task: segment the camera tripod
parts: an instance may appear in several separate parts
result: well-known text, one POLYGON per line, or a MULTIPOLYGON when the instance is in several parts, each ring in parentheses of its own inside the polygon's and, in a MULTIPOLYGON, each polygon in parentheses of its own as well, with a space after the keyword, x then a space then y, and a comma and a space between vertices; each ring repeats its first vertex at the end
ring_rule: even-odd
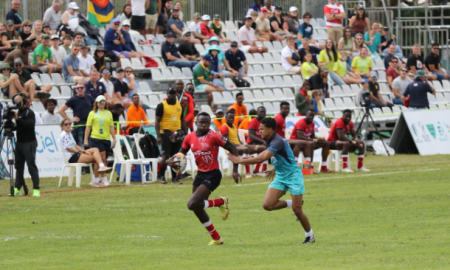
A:
MULTIPOLYGON (((10 197, 14 196, 14 165, 15 159, 14 152, 15 154, 14 141, 14 135, 11 128, 7 127, 8 122, 7 124, 6 122, 3 128, 3 136, 1 140, 0 146, 1 148, 0 149, 5 149, 6 151, 6 158, 8 167, 9 166, 10 189, 10 197), (4 148, 5 142, 6 144, 6 148, 4 148)), ((28 196, 28 189, 25 182, 23 186, 24 190, 24 194, 28 196)), ((3 164, 4 167, 7 164, 4 163, 3 164)), ((6 170, 6 167, 2 169, 6 170)))
MULTIPOLYGON (((362 136, 361 132, 362 126, 365 121, 367 125, 367 129, 371 123, 375 130, 375 132, 380 138, 388 156, 390 156, 390 154, 383 141, 382 136, 377 127, 371 115, 369 106, 364 107, 364 113, 361 120, 358 125, 358 127, 356 131, 356 135, 360 137, 362 136)), ((365 148, 367 148, 367 135, 364 136, 363 137, 362 135, 365 148)), ((360 112, 356 120, 358 120, 361 114, 360 112)))

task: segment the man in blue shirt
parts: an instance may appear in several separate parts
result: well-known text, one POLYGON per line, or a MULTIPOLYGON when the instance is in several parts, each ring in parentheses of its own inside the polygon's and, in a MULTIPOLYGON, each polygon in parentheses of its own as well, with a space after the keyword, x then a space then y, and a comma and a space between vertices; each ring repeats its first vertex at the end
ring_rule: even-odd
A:
POLYGON ((242 51, 238 49, 238 42, 232 40, 231 44, 230 49, 225 52, 225 57, 228 62, 231 69, 230 72, 236 75, 238 72, 241 77, 247 77, 248 65, 245 55, 242 51), (244 63, 244 65, 241 64, 244 63))
POLYGON ((124 41, 122 45, 122 53, 126 52, 130 52, 128 54, 128 58, 141 58, 145 55, 143 53, 137 52, 136 48, 134 44, 131 39, 131 37, 129 33, 130 29, 130 21, 128 20, 124 20, 122 24, 121 34, 122 34, 124 41))
POLYGON ((23 20, 19 14, 18 13, 19 9, 20 11, 20 5, 21 5, 19 0, 13 0, 11 3, 11 10, 7 13, 6 20, 10 20, 14 21, 14 28, 19 32, 23 20))
POLYGON ((308 38, 302 38, 301 42, 302 46, 302 48, 298 50, 299 56, 300 54, 300 59, 298 59, 302 62, 304 62, 304 57, 306 54, 308 52, 312 54, 312 62, 317 66, 318 66, 317 55, 319 55, 321 50, 319 48, 312 46, 309 45, 310 41, 308 38))
POLYGON ((105 85, 101 82, 100 82, 98 78, 99 78, 98 72, 95 68, 90 71, 90 79, 89 81, 85 83, 85 94, 92 96, 95 100, 99 95, 103 95, 106 98, 108 105, 112 105, 112 100, 108 93, 107 93, 105 85))
MULTIPOLYGON (((119 31, 120 22, 117 18, 113 18, 111 22, 111 26, 106 32, 104 38, 104 46, 105 50, 113 53, 116 57, 121 58, 129 58, 129 56, 130 52, 126 51, 124 51, 123 46, 125 44, 125 40, 120 30, 119 31)), ((128 22, 128 27, 130 24, 128 20, 128 22)))
POLYGON ((404 96, 402 99, 404 105, 407 97, 410 96, 409 103, 409 110, 425 110, 429 108, 428 93, 435 95, 436 91, 428 82, 427 75, 424 70, 417 70, 414 81, 407 86, 403 95, 404 96))
POLYGON ((301 243, 315 243, 315 238, 311 226, 307 217, 304 213, 302 208, 303 200, 303 195, 305 191, 302 172, 296 161, 288 142, 282 137, 276 133, 276 121, 272 118, 264 118, 260 123, 260 130, 262 138, 266 141, 268 148, 257 157, 242 159, 231 154, 228 154, 229 160, 236 164, 256 164, 270 159, 274 167, 266 171, 266 178, 272 180, 276 174, 275 178, 269 186, 264 199, 263 206, 265 210, 269 211, 292 207, 296 216, 301 223, 305 231, 306 239, 301 243), (289 190, 293 200, 279 200, 289 190))
POLYGON ((78 43, 74 43, 71 49, 71 53, 64 58, 62 66, 62 70, 64 78, 66 83, 79 83, 84 84, 85 80, 85 79, 79 70, 79 60, 77 56, 80 50, 80 47, 78 43))
POLYGON ((184 57, 179 54, 178 49, 174 43, 175 38, 176 36, 173 32, 169 32, 166 36, 166 40, 167 41, 162 44, 161 53, 164 60, 167 66, 174 66, 179 68, 188 67, 192 69, 194 68, 194 67, 197 63, 197 61, 191 61, 184 57))

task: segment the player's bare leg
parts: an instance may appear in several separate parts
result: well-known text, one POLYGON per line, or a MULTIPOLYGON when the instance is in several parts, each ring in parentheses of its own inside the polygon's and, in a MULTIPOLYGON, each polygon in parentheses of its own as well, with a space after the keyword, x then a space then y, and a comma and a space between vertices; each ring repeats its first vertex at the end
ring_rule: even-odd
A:
POLYGON ((286 193, 282 190, 271 188, 269 187, 266 192, 263 202, 263 208, 268 211, 271 211, 280 209, 287 208, 290 203, 290 200, 280 200, 280 198, 286 193))
POLYGON ((188 209, 194 212, 197 217, 210 234, 213 240, 211 241, 210 245, 214 245, 223 244, 223 240, 211 222, 209 215, 206 213, 205 209, 211 207, 221 207, 221 211, 226 212, 226 216, 222 212, 222 218, 225 220, 228 216, 228 198, 220 198, 213 200, 208 200, 211 193, 208 187, 202 184, 198 187, 193 187, 193 193, 188 201, 187 205, 188 209), (226 211, 222 211, 223 208, 226 211))
POLYGON ((310 141, 298 140, 288 140, 288 142, 292 149, 294 154, 294 156, 298 164, 298 157, 301 150, 305 159, 305 160, 311 162, 311 144, 308 142, 310 141))
POLYGON ((303 195, 292 195, 292 209, 297 218, 300 222, 305 231, 305 235, 306 237, 303 243, 314 243, 315 239, 311 226, 307 217, 303 211, 302 205, 303 203, 303 195))

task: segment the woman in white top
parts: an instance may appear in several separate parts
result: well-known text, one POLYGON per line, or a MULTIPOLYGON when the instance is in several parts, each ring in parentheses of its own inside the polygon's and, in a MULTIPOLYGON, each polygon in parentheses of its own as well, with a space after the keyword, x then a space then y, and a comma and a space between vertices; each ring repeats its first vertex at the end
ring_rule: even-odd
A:
POLYGON ((128 20, 130 20, 131 22, 132 12, 131 4, 125 4, 122 13, 118 14, 117 18, 119 19, 121 23, 120 28, 122 25, 123 21, 128 20))
MULTIPOLYGON (((70 2, 68 6, 68 9, 62 15, 62 23, 66 25, 68 25, 69 21, 73 19, 77 19, 79 15, 79 12, 77 11, 79 8, 79 7, 76 2, 70 2)), ((87 19, 82 13, 81 16, 83 16, 87 21, 87 19)))
POLYGON ((179 0, 178 2, 176 2, 174 7, 176 7, 180 10, 179 13, 179 20, 183 21, 183 15, 182 8, 182 4, 179 0))
MULTIPOLYGON (((353 58, 360 55, 361 51, 361 49, 365 47, 368 49, 364 42, 364 36, 361 34, 356 34, 354 38, 353 48, 352 53, 353 58)), ((368 52, 368 56, 371 56, 371 53, 369 49, 368 52)))
POLYGON ((112 168, 106 166, 103 162, 98 148, 92 148, 85 150, 81 147, 77 145, 71 133, 71 120, 69 119, 62 120, 60 125, 62 129, 62 132, 59 138, 59 140, 64 150, 64 152, 69 163, 95 163, 99 164, 99 168, 98 172, 106 173, 112 171, 112 168))

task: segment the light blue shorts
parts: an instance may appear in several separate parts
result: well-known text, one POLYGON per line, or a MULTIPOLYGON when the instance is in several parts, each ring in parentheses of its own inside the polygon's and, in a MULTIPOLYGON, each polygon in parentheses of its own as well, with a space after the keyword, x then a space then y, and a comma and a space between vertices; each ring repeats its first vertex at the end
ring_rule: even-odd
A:
POLYGON ((271 184, 270 183, 269 188, 272 188, 284 191, 285 192, 289 191, 292 195, 301 195, 305 193, 305 190, 303 176, 301 173, 293 177, 287 178, 281 178, 277 176, 275 178, 271 184))
POLYGON ((200 84, 195 87, 196 90, 200 90, 204 91, 207 85, 208 84, 200 84))

